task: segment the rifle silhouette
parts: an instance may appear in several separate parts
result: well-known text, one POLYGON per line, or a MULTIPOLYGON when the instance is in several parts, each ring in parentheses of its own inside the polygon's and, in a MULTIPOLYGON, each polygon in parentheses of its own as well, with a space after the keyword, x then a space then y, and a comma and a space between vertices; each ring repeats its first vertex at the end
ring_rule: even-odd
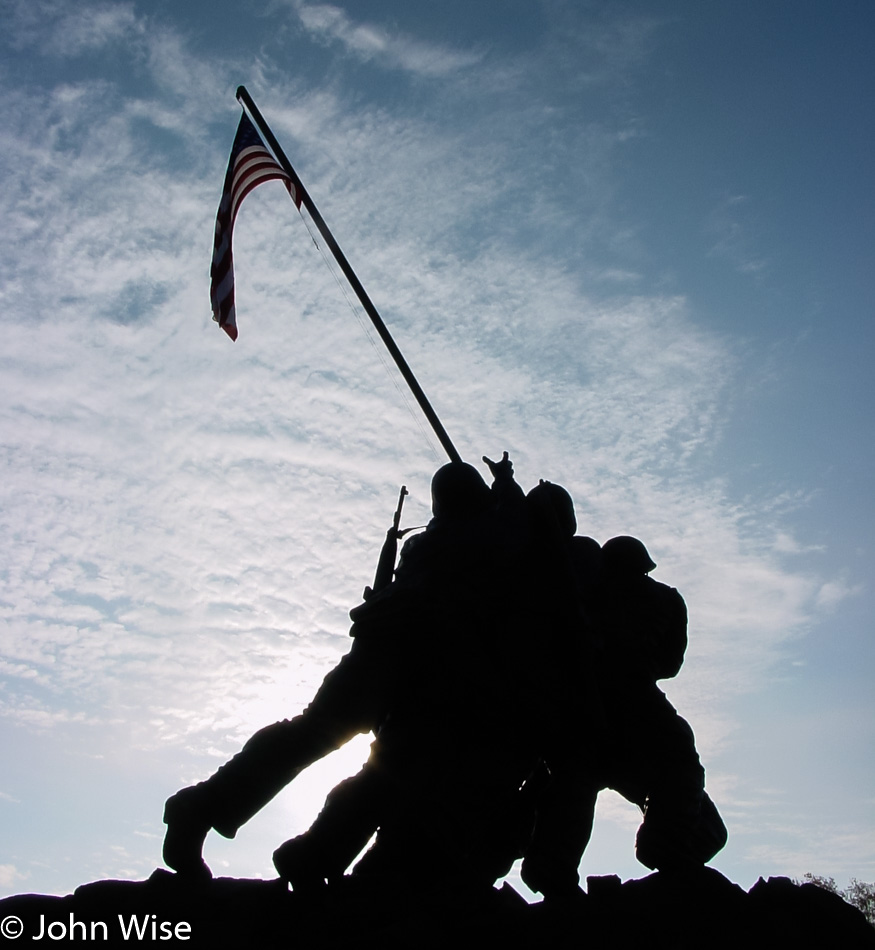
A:
POLYGON ((400 521, 404 498, 409 492, 403 484, 400 490, 398 502, 393 518, 392 526, 388 530, 380 554, 373 584, 365 587, 362 598, 366 600, 390 584, 394 574, 398 542, 405 534, 422 526, 417 526, 404 529, 400 529, 400 521))

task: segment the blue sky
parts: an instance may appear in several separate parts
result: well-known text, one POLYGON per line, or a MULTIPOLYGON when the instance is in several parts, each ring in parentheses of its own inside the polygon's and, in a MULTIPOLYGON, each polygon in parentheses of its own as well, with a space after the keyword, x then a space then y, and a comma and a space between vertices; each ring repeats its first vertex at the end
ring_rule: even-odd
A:
MULTIPOLYGON (((259 726, 298 713, 349 644, 347 612, 370 579, 400 484, 410 488, 405 524, 427 519, 429 475, 444 459, 361 328, 280 185, 270 182, 246 200, 235 233, 240 340, 234 345, 209 321, 208 274, 214 216, 238 115, 234 88, 246 83, 365 284, 465 459, 509 450, 525 488, 544 476, 570 488, 582 530, 600 540, 628 532, 644 539, 659 566, 654 576, 682 590, 692 616, 687 664, 666 692, 695 729, 710 791, 729 824, 730 842, 713 865, 747 888, 761 875, 812 873, 875 880, 872 591, 873 125, 870 3, 529 2, 312 4, 293 0, 141 4, 10 0, 2 7, 2 254, 0 606, 0 893, 62 893, 97 877, 145 878, 160 861, 162 801, 178 787, 207 776, 259 726)), ((365 757, 364 740, 304 775, 230 843, 211 839, 206 856, 219 874, 270 877, 272 848, 308 825, 327 789, 365 757)), ((632 852, 636 810, 605 794, 582 874, 642 875, 632 852)))

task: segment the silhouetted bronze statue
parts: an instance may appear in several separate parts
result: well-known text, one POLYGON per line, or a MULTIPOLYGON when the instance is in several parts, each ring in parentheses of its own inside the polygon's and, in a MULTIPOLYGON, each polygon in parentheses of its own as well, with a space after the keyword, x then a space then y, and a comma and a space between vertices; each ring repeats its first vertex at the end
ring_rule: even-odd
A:
POLYGON ((203 842, 211 827, 228 838, 304 768, 358 733, 377 732, 367 767, 367 806, 379 809, 377 841, 362 863, 362 874, 409 876, 411 866, 427 866, 436 877, 452 873, 457 879, 492 880, 496 840, 503 840, 513 819, 517 791, 536 760, 527 723, 513 712, 523 666, 513 609, 522 589, 524 518, 513 513, 522 496, 510 478, 497 477, 492 492, 472 466, 453 462, 438 471, 433 481, 433 518, 425 532, 406 542, 394 581, 352 611, 354 646, 326 679, 302 715, 264 728, 248 741, 241 752, 207 781, 174 794, 166 803, 165 863, 182 873, 209 874, 201 855, 203 842))
POLYGON ((596 796, 602 788, 614 788, 645 811, 636 841, 637 857, 650 868, 669 869, 699 866, 726 843, 725 826, 704 790, 704 777, 691 730, 655 683, 679 671, 687 644, 685 604, 677 591, 647 576, 655 566, 641 541, 621 536, 600 547, 592 538, 578 537, 572 499, 563 488, 544 481, 523 498, 506 453, 500 462, 487 461, 495 478, 491 490, 472 466, 453 462, 436 472, 432 486, 433 517, 424 533, 407 541, 392 580, 403 490, 373 586, 352 612, 354 647, 323 683, 303 715, 262 729, 212 779, 174 794, 166 804, 165 862, 182 873, 209 874, 200 851, 210 828, 230 836, 307 765, 359 733, 375 731, 370 758, 362 770, 333 789, 311 830, 283 844, 274 854, 276 869, 298 891, 341 877, 376 830, 376 841, 353 871, 358 878, 400 888, 409 882, 411 869, 461 885, 489 885, 523 855, 523 880, 549 897, 578 893, 578 865, 591 833, 596 796))
MULTIPOLYGON (((451 755, 427 763, 427 770, 398 798, 393 786, 409 767, 400 758, 388 764, 382 760, 384 747, 392 744, 393 717, 378 731, 371 759, 357 775, 339 784, 328 796, 324 807, 309 830, 281 846, 273 855, 277 871, 299 891, 340 877, 371 836, 379 828, 376 845, 355 868, 352 876, 385 875, 394 868, 406 874, 420 852, 432 864, 436 858, 423 850, 422 830, 407 815, 406 794, 415 800, 436 783, 441 793, 424 812, 436 811, 444 814, 441 849, 451 842, 454 875, 463 867, 468 881, 488 884, 509 871, 514 860, 522 855, 535 823, 530 779, 548 741, 556 741, 556 724, 566 722, 566 697, 580 690, 579 663, 562 662, 560 652, 581 642, 574 625, 577 609, 569 562, 561 566, 563 534, 574 534, 574 512, 570 497, 560 488, 544 482, 524 500, 513 479, 506 452, 501 462, 486 461, 495 477, 492 491, 497 500, 495 534, 503 540, 502 552, 493 552, 488 569, 481 563, 476 572, 481 583, 485 569, 499 581, 503 601, 486 598, 491 613, 465 635, 475 645, 486 630, 500 638, 481 660, 475 660, 462 648, 466 666, 465 701, 455 712, 443 707, 441 734, 455 717, 458 724, 451 755), (380 855, 381 840, 395 841, 380 855), (399 842, 408 842, 406 854, 399 847, 399 842)), ((404 747, 404 754, 415 758, 423 738, 421 725, 430 715, 409 717, 418 727, 404 747)), ((479 600, 487 594, 479 582, 474 591, 479 600)), ((449 686, 454 676, 441 678, 449 686)))
POLYGON ((590 738, 584 756, 570 746, 548 761, 554 779, 540 796, 536 831, 523 863, 522 877, 531 888, 547 895, 571 895, 577 888, 579 863, 591 834, 596 798, 599 790, 610 787, 641 807, 645 817, 636 837, 636 856, 650 869, 671 870, 701 866, 722 848, 726 840, 726 829, 704 787, 704 772, 696 750, 692 731, 655 683, 678 674, 687 644, 687 611, 679 592, 647 576, 656 566, 640 540, 621 536, 605 543, 599 564, 591 538, 579 545, 575 560, 583 611, 594 648, 591 655, 601 709, 597 724, 585 724, 582 731, 602 733, 594 746, 590 738))

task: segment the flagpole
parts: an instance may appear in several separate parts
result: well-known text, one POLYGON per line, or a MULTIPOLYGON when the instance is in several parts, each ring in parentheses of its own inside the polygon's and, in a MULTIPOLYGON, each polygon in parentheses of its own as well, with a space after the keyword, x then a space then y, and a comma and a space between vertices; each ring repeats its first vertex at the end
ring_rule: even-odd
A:
POLYGON ((246 108, 266 143, 283 169, 289 174, 300 202, 305 206, 331 251, 420 406, 451 461, 462 462, 461 458, 408 364, 358 278, 276 139, 245 87, 241 85, 236 92, 236 97, 246 108))

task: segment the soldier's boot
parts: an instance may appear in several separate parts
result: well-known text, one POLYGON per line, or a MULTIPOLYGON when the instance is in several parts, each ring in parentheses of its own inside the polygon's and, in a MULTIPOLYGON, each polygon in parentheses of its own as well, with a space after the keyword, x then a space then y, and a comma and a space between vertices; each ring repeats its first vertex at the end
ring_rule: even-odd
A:
POLYGON ((199 785, 182 789, 168 799, 165 805, 163 820, 167 827, 163 844, 163 859, 166 865, 182 875, 193 878, 211 878, 212 874, 202 857, 202 848, 212 824, 206 819, 204 808, 205 802, 199 785))
POLYGON ((163 849, 164 862, 179 873, 194 876, 210 875, 202 856, 203 845, 210 828, 227 838, 234 838, 239 828, 262 808, 305 767, 337 747, 336 737, 319 730, 310 717, 299 716, 294 719, 276 723, 257 732, 231 760, 206 781, 177 791, 165 804, 164 821, 167 826, 163 849))
POLYGON ((307 832, 286 842, 274 852, 273 861, 279 876, 293 887, 294 891, 311 890, 319 883, 339 879, 365 846, 377 829, 380 821, 380 810, 384 803, 380 778, 375 769, 366 765, 360 772, 338 784, 328 795, 321 811, 307 832))
POLYGON ((578 865, 564 861, 558 861, 550 855, 539 853, 527 854, 522 863, 520 871, 520 877, 527 887, 534 892, 542 894, 546 900, 553 902, 571 899, 580 895, 578 865))
POLYGON ((664 824, 659 826, 642 824, 636 836, 635 851, 637 860, 649 869, 664 872, 678 873, 695 870, 703 865, 693 852, 691 830, 681 824, 673 825, 664 824))
POLYGON ((283 844, 273 852, 273 862, 279 877, 289 885, 296 894, 314 895, 325 888, 327 875, 319 849, 313 847, 307 833, 283 842, 283 844))
POLYGON ((702 867, 706 860, 696 846, 696 829, 699 823, 704 795, 704 791, 692 790, 676 791, 671 795, 661 795, 648 798, 644 811, 644 818, 636 836, 635 848, 636 858, 648 868, 665 872, 687 872, 702 867))

